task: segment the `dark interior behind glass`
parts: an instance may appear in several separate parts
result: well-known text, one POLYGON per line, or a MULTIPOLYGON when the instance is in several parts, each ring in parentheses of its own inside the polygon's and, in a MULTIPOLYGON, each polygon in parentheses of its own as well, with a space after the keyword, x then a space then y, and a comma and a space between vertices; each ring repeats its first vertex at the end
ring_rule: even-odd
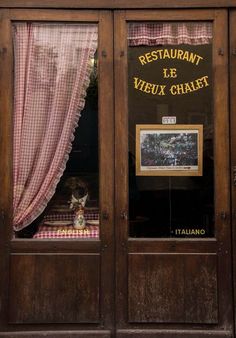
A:
POLYGON ((129 235, 135 237, 214 237, 214 135, 212 99, 212 44, 199 45, 132 46, 128 47, 128 69, 129 145, 129 235), (203 125, 203 176, 137 176, 135 172, 135 153, 136 135, 135 131, 136 125, 143 124, 153 125, 162 123, 162 116, 175 116, 177 124, 192 124, 203 125), (151 83, 159 83, 168 84, 169 88, 172 84, 188 82, 206 75, 208 76, 209 86, 196 91, 180 95, 172 95, 168 91, 163 95, 151 95, 134 88, 134 76, 151 83), (180 49, 192 52, 202 56, 204 61, 198 66, 176 59, 165 59, 140 65, 139 56, 157 49, 180 49), (165 79, 163 77, 163 68, 177 68, 177 77, 165 79))

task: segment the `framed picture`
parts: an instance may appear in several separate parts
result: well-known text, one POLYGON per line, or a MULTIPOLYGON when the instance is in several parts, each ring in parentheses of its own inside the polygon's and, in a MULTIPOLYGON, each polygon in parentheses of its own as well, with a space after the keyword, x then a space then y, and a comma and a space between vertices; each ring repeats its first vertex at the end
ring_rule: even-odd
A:
POLYGON ((136 125, 136 175, 141 176, 202 176, 203 139, 203 125, 136 125))

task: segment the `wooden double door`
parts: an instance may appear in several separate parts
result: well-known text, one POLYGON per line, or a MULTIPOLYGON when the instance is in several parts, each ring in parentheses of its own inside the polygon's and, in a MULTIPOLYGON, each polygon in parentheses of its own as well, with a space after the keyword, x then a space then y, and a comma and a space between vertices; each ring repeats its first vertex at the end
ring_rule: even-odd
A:
POLYGON ((1 304, 0 337, 138 337, 196 337, 234 337, 233 296, 233 256, 235 192, 235 130, 235 61, 236 33, 232 26, 236 16, 234 10, 229 17, 227 10, 119 10, 115 11, 31 10, 6 9, 1 11, 0 79, 1 91, 1 143, 1 193, 0 200, 2 225, 0 229, 1 253, 1 304), (13 163, 12 142, 14 130, 12 126, 14 87, 13 83, 14 57, 12 42, 12 23, 29 22, 95 23, 98 27, 98 79, 99 187, 100 233, 97 239, 37 239, 14 236, 12 229, 12 177, 13 163))

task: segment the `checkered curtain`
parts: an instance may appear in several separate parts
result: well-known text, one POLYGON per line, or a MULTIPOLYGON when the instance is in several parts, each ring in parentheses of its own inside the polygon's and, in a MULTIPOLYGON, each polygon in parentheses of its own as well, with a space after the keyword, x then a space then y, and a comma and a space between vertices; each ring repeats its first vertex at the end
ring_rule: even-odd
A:
POLYGON ((97 46, 97 24, 23 23, 15 23, 13 28, 14 44, 15 77, 14 98, 14 129, 13 162, 14 189, 13 196, 13 224, 15 230, 19 230, 27 226, 40 215, 53 195, 65 168, 72 147, 73 135, 85 102, 86 90, 89 84, 89 78, 92 68, 92 60, 97 46))
POLYGON ((156 22, 150 23, 140 23, 130 23, 128 33, 128 46, 138 46, 142 45, 144 46, 167 45, 177 45, 182 44, 197 45, 208 44, 212 43, 212 24, 208 22, 204 22, 174 23, 164 23, 156 22))

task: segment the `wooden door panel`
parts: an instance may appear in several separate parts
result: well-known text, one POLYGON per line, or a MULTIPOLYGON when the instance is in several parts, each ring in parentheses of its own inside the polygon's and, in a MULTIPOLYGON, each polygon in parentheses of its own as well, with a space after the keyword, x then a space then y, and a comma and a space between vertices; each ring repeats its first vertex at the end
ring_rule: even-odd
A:
POLYGON ((100 316, 99 304, 100 282, 100 256, 97 254, 83 255, 66 255, 60 254, 56 255, 48 254, 40 255, 27 254, 12 254, 10 262, 10 276, 9 321, 12 323, 98 323, 100 316))
POLYGON ((129 276, 128 289, 129 321, 133 322, 152 323, 150 322, 163 323, 189 323, 214 324, 218 322, 217 280, 216 266, 217 256, 205 254, 197 255, 148 254, 129 254, 129 276))

